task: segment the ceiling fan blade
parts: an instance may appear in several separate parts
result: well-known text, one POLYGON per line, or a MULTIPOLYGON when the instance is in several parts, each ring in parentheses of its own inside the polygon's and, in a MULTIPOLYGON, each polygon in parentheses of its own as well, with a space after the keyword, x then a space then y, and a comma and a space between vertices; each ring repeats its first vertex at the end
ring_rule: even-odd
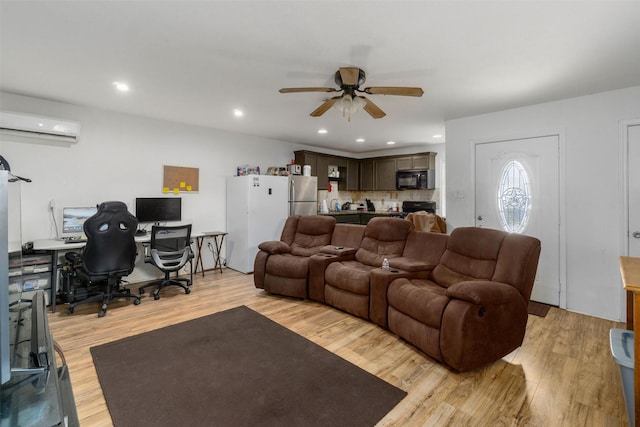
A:
POLYGON ((405 96, 413 96, 418 97, 422 96, 424 92, 421 88, 417 87, 368 87, 370 88, 365 88, 363 92, 370 94, 396 95, 405 96))
POLYGON ((355 67, 340 67, 339 70, 340 76, 344 85, 351 86, 357 86, 358 82, 359 74, 360 70, 355 67))
POLYGON ((367 98, 365 97, 359 97, 361 98, 365 101, 365 105, 363 108, 366 112, 370 114, 372 117, 376 119, 384 117, 386 113, 380 109, 380 108, 367 98))
POLYGON ((281 93, 287 93, 308 92, 335 92, 339 91, 339 89, 324 87, 301 87, 297 88, 283 88, 278 91, 281 93))
POLYGON ((340 96, 336 96, 338 97, 333 97, 327 100, 311 113, 310 112, 310 116, 315 117, 321 116, 323 114, 327 111, 334 105, 337 100, 341 98, 340 96))

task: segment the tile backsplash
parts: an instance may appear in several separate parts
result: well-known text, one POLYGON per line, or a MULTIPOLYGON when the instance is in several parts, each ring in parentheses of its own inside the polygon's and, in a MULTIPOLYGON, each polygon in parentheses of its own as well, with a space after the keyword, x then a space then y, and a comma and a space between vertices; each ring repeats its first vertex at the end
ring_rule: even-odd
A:
POLYGON ((401 211, 402 201, 436 201, 436 213, 439 213, 440 204, 439 201, 440 197, 438 187, 434 190, 415 190, 393 191, 340 191, 336 189, 330 192, 326 190, 318 190, 318 207, 323 200, 326 200, 330 211, 336 210, 336 201, 341 205, 347 201, 358 204, 362 203, 366 205, 365 199, 369 199, 374 205, 377 211, 388 211, 395 202, 401 211))

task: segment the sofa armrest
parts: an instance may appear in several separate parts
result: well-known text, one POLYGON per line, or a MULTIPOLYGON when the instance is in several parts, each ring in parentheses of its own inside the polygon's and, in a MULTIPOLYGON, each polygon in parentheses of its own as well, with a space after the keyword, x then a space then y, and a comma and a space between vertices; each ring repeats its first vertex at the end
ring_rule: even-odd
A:
POLYGON ((324 295, 325 277, 325 271, 328 265, 334 262, 338 262, 350 260, 354 259, 354 253, 343 255, 338 255, 321 252, 310 257, 309 258, 309 268, 308 291, 309 299, 324 303, 325 301, 324 295))
POLYGON ((325 254, 330 254, 334 255, 341 256, 355 255, 357 248, 345 247, 341 246, 329 245, 325 245, 320 251, 320 253, 325 254))
POLYGON ((291 247, 287 243, 280 241, 267 241, 259 244, 258 247, 261 250, 273 255, 274 254, 282 254, 291 252, 291 247))
POLYGON ((445 363, 460 372, 472 370, 493 362, 510 353, 523 343, 528 318, 527 301, 515 288, 504 283, 487 281, 466 281, 450 286, 446 292, 451 298, 443 313, 440 331, 440 348, 442 359, 445 363))
POLYGON ((478 305, 497 305, 507 303, 511 301, 515 298, 522 299, 522 295, 513 286, 503 283, 491 281, 483 281, 466 281, 457 283, 449 287, 446 291, 446 295, 451 298, 463 300, 478 305))
POLYGON ((395 280, 401 278, 411 279, 417 277, 414 273, 392 268, 388 270, 379 268, 371 270, 370 274, 369 317, 372 322, 384 328, 388 328, 387 316, 388 308, 388 304, 387 293, 389 285, 395 280))
POLYGON ((390 258, 389 263, 390 267, 396 269, 411 272, 419 272, 432 271, 435 267, 435 265, 427 263, 421 260, 413 258, 405 257, 398 257, 394 258, 390 258))

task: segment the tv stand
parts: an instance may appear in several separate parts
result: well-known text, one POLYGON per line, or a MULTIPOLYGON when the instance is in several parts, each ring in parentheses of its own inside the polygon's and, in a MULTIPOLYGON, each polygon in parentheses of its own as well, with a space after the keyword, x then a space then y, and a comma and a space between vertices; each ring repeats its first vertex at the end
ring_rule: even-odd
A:
POLYGON ((63 365, 58 368, 56 364, 55 346, 48 325, 44 292, 40 290, 33 295, 31 303, 21 302, 9 310, 10 318, 10 339, 11 379, 0 387, 0 400, 2 404, 0 419, 0 426, 27 425, 41 425, 52 426, 56 425, 79 426, 69 373, 62 354, 60 354, 63 365))

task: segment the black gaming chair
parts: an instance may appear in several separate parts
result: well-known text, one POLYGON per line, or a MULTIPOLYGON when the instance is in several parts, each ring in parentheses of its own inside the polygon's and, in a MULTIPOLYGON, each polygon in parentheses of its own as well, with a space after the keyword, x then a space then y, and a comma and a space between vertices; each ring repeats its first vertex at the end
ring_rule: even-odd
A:
POLYGON ((94 301, 102 301, 102 306, 98 316, 103 317, 106 313, 108 303, 112 300, 118 298, 134 298, 134 305, 140 304, 140 297, 132 294, 122 286, 122 278, 129 275, 134 269, 137 252, 134 237, 138 222, 135 216, 128 212, 125 204, 117 201, 101 203, 96 214, 85 221, 83 228, 87 237, 87 241, 81 255, 77 253, 68 253, 64 256, 70 262, 74 278, 77 284, 82 283, 87 287, 76 286, 78 297, 80 289, 84 290, 86 298, 69 305, 67 312, 73 313, 75 306, 94 301))

